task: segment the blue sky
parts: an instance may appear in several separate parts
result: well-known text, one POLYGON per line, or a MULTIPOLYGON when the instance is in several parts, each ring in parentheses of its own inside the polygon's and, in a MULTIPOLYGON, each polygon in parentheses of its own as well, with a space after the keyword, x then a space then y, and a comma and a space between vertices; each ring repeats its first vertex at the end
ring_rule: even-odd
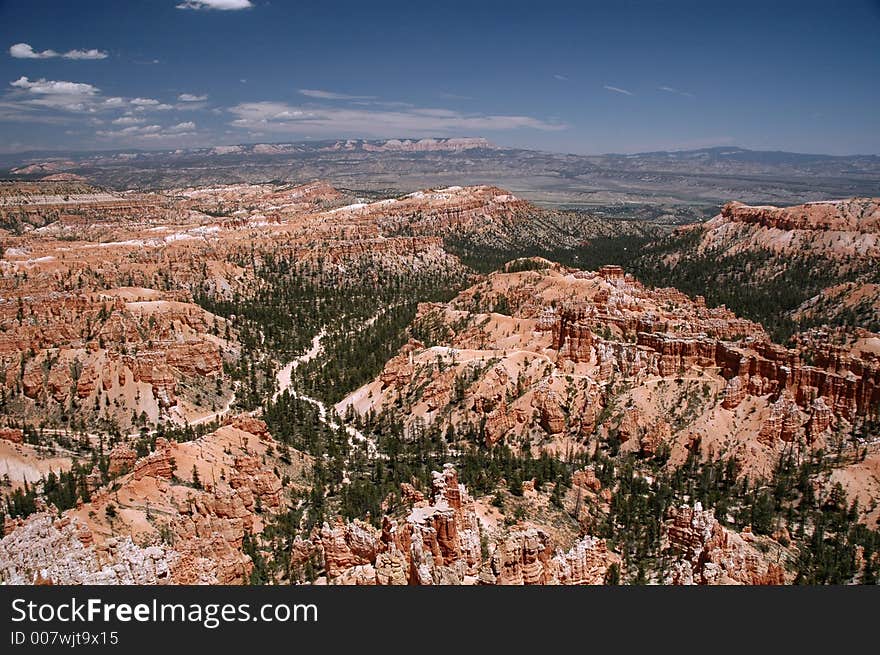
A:
POLYGON ((660 1, 574 2, 541 1, 319 2, 272 0, 117 0, 89 1, 0 0, 0 151, 52 149, 171 148, 251 142, 358 137, 484 136, 499 144, 575 153, 632 152, 725 145, 835 154, 880 153, 880 1, 771 2, 660 1))

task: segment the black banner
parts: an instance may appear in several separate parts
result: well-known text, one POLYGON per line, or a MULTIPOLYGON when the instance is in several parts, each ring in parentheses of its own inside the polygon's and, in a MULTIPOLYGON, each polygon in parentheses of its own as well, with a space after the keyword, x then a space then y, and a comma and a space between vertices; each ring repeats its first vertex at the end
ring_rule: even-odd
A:
POLYGON ((531 588, 181 587, 0 587, 3 623, 0 653, 104 650, 111 652, 180 652, 188 644, 221 652, 292 652, 302 646, 363 649, 467 652, 478 646, 565 652, 597 646, 690 652, 740 644, 743 649, 778 647, 787 652, 799 643, 814 648, 824 640, 836 647, 877 639, 873 620, 880 597, 874 588, 681 588, 535 587, 531 588))

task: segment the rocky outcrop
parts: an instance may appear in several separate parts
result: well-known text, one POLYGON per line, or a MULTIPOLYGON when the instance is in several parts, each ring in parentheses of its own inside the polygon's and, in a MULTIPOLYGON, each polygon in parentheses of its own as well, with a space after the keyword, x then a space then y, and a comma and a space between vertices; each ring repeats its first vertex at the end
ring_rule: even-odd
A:
POLYGON ((727 529, 718 522, 711 510, 704 510, 698 501, 693 507, 685 505, 671 510, 665 529, 665 536, 670 550, 681 557, 674 565, 670 581, 673 584, 721 584, 780 585, 786 582, 784 568, 778 564, 770 561, 760 551, 738 534, 727 529))
POLYGON ((551 562, 554 568, 554 578, 561 585, 601 585, 610 582, 612 567, 616 567, 620 574, 622 567, 621 558, 615 553, 608 550, 605 540, 599 539, 589 536, 584 536, 567 552, 557 552, 551 562))
POLYGON ((65 512, 59 520, 56 513, 37 514, 5 526, 6 535, 0 543, 0 582, 30 583, 35 575, 56 584, 237 584, 247 581, 254 564, 242 550, 245 535, 256 535, 262 530, 264 517, 282 509, 281 482, 271 465, 261 459, 273 442, 229 425, 193 441, 180 444, 157 438, 155 451, 135 462, 131 472, 124 472, 132 452, 125 446, 117 446, 110 454, 115 476, 112 490, 101 486, 100 470, 85 479, 91 492, 91 500, 65 512), (192 472, 195 468, 201 480, 197 482, 192 472))
POLYGON ((815 399, 810 408, 810 415, 806 427, 806 431, 807 437, 810 443, 814 442, 831 426, 834 421, 834 415, 832 410, 826 403, 823 396, 815 399))
POLYGON ((589 321, 587 323, 588 310, 584 307, 568 306, 556 315, 556 319, 552 327, 552 347, 565 357, 575 362, 590 361, 591 355, 592 334, 589 321))
POLYGON ((0 430, 0 440, 4 440, 13 443, 23 443, 23 434, 21 430, 16 428, 2 427, 0 430))
POLYGON ((454 468, 448 464, 442 472, 434 472, 431 501, 419 500, 417 494, 408 494, 415 504, 403 522, 384 516, 381 532, 360 521, 345 523, 339 519, 332 525, 326 524, 313 538, 323 556, 325 571, 330 582, 336 584, 462 584, 466 576, 475 574, 479 569, 481 553, 479 526, 471 499, 458 480, 454 468))
POLYGON ((724 390, 722 398, 722 406, 726 409, 734 409, 745 399, 748 389, 747 384, 743 382, 742 378, 738 376, 734 376, 728 382, 724 390))
POLYGON ((174 471, 171 452, 172 452, 172 445, 164 438, 156 438, 155 451, 144 458, 138 460, 132 473, 134 480, 140 480, 146 477, 162 478, 169 480, 173 477, 174 471))
POLYGON ((846 232, 860 232, 880 234, 880 203, 878 199, 862 198, 848 199, 850 200, 814 202, 790 207, 752 206, 737 202, 729 202, 722 207, 720 218, 731 222, 754 225, 785 231, 806 230, 846 232))
POLYGON ((497 546, 490 562, 490 567, 494 584, 505 585, 537 585, 548 584, 552 578, 553 570, 551 563, 553 553, 552 542, 546 532, 535 527, 513 532, 497 546))
POLYGON ((344 524, 340 518, 332 526, 326 523, 322 527, 317 541, 323 554, 325 570, 329 579, 334 579, 340 576, 350 569, 375 562, 379 551, 379 534, 369 525, 359 521, 344 524))
POLYGON ((138 546, 127 536, 108 539, 99 547, 95 547, 90 529, 77 518, 64 517, 60 519, 54 513, 40 513, 30 517, 0 541, 0 580, 7 584, 22 585, 34 584, 38 579, 54 584, 75 585, 144 585, 167 584, 172 582, 171 568, 179 562, 180 554, 166 545, 138 546))
MULTIPOLYGON (((433 585, 492 584, 508 585, 539 584, 604 584, 612 566, 622 566, 619 556, 608 550, 605 541, 587 536, 579 539, 569 551, 557 550, 550 535, 540 527, 515 527, 489 545, 490 556, 486 560, 482 554, 481 537, 482 530, 472 501, 451 465, 445 465, 443 472, 434 472, 431 501, 421 500, 417 494, 408 493, 414 503, 404 521, 383 516, 381 532, 359 521, 345 523, 338 519, 333 525, 327 524, 312 537, 323 557, 325 572, 331 584, 433 585)), ((597 489, 598 480, 582 479, 583 484, 597 489)), ((298 547, 298 552, 309 552, 308 548, 298 547)))
POLYGON ((771 444, 779 440, 785 442, 792 442, 796 437, 802 424, 801 413, 794 399, 788 393, 783 393, 777 401, 772 405, 770 415, 764 423, 758 436, 762 440, 771 444))
POLYGON ((136 451, 126 444, 117 444, 111 451, 108 457, 109 461, 108 466, 108 473, 112 478, 127 472, 133 468, 137 459, 137 455, 136 451))
POLYGON ((264 421, 248 414, 240 414, 229 419, 229 424, 240 430, 257 436, 263 439, 270 440, 271 438, 267 425, 264 421))
POLYGON ((546 387, 539 388, 534 395, 533 404, 538 410, 540 414, 539 424, 549 434, 559 434, 566 428, 566 415, 563 405, 563 401, 557 392, 546 387))
POLYGON ((411 379, 414 372, 411 353, 421 345, 413 342, 401 349, 401 353, 390 360, 386 363, 380 375, 380 379, 383 387, 390 387, 408 383, 411 379))

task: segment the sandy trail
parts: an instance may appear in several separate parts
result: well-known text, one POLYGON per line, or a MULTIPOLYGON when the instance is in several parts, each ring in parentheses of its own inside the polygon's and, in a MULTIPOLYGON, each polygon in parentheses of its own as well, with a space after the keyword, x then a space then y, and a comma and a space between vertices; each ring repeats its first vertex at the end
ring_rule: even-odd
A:
MULTIPOLYGON (((291 397, 299 399, 314 405, 318 410, 320 420, 329 427, 335 430, 343 427, 348 437, 350 447, 354 447, 354 439, 365 446, 368 458, 375 459, 378 455, 375 443, 354 427, 342 424, 335 411, 330 412, 323 401, 303 394, 293 388, 293 372, 301 365, 317 357, 324 350, 320 342, 326 334, 326 329, 323 329, 313 337, 310 349, 302 355, 287 363, 276 375, 278 389, 272 397, 273 401, 286 391, 291 397)), ((366 328, 378 319, 379 312, 365 323, 366 328)))

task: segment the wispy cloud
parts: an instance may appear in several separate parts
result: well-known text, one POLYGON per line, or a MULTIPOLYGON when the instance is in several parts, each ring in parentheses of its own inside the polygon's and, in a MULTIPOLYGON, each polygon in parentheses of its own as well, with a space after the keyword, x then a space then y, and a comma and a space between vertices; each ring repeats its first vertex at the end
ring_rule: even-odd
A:
POLYGON ((196 10, 239 10, 251 8, 254 6, 250 0, 186 0, 176 6, 177 9, 196 10))
POLYGON ((118 125, 128 126, 133 125, 138 125, 146 122, 146 119, 142 117, 129 115, 125 115, 111 121, 113 124, 118 125))
POLYGON ((18 43, 13 45, 9 48, 9 52, 12 57, 22 59, 45 59, 58 57, 73 60, 98 60, 108 58, 108 53, 97 49, 76 49, 61 53, 51 49, 40 51, 36 51, 30 44, 24 43, 18 43))
POLYGON ((23 89, 36 94, 59 95, 92 95, 98 93, 98 88, 90 84, 50 80, 43 78, 31 81, 28 77, 23 76, 9 84, 13 87, 23 89))
POLYGON ((134 111, 165 111, 173 109, 172 105, 166 103, 162 103, 158 100, 151 98, 145 98, 137 97, 129 100, 129 103, 134 107, 134 111))
POLYGON ((680 90, 666 85, 662 85, 658 87, 658 90, 687 97, 693 98, 695 95, 689 92, 680 90))
POLYGON ((178 95, 178 101, 183 102, 202 102, 208 99, 208 95, 200 95, 185 93, 178 95))
POLYGON ((99 130, 95 133, 99 138, 117 141, 133 142, 156 141, 181 138, 195 135, 196 125, 193 121, 188 121, 169 126, 163 126, 158 124, 142 125, 135 125, 115 130, 99 130))
POLYGON ((603 88, 609 91, 629 96, 634 96, 634 93, 626 89, 619 87, 608 85, 603 85, 603 88))
POLYGON ((549 131, 566 129, 566 124, 552 123, 531 116, 468 114, 452 110, 436 108, 415 108, 394 110, 328 107, 319 108, 296 106, 280 102, 265 101, 240 103, 228 110, 236 117, 231 124, 240 128, 256 131, 310 135, 388 137, 393 136, 427 136, 439 134, 472 134, 486 131, 528 129, 549 131))
POLYGON ((190 110, 200 108, 201 102, 182 102, 176 105, 167 104, 156 98, 105 96, 97 86, 88 83, 22 76, 10 82, 6 92, 0 96, 0 121, 72 126, 76 129, 67 133, 79 135, 89 134, 94 138, 111 141, 118 145, 155 143, 164 139, 169 143, 182 143, 191 144, 206 137, 207 133, 198 129, 195 120, 182 120, 171 110, 183 108, 190 110))
POLYGON ((71 50, 63 54, 62 57, 66 59, 81 60, 98 60, 107 58, 109 56, 106 52, 95 49, 84 50, 78 49, 76 50, 71 50))
POLYGON ((0 117, 6 121, 37 122, 52 124, 84 121, 97 125, 105 119, 116 125, 132 126, 147 122, 143 116, 174 109, 173 106, 152 98, 128 98, 103 95, 98 87, 87 83, 40 78, 34 80, 23 76, 9 83, 8 92, 0 98, 0 117))
POLYGON ((555 74, 554 73, 553 78, 560 81, 567 81, 569 78, 567 76, 560 74, 555 74))
POLYGON ((298 89, 299 93, 304 96, 320 99, 329 100, 374 100, 376 96, 352 95, 345 94, 322 90, 304 89, 298 89))
POLYGON ((442 98, 454 100, 471 100, 474 98, 471 96, 463 95, 454 93, 446 92, 441 91, 436 94, 442 98))

